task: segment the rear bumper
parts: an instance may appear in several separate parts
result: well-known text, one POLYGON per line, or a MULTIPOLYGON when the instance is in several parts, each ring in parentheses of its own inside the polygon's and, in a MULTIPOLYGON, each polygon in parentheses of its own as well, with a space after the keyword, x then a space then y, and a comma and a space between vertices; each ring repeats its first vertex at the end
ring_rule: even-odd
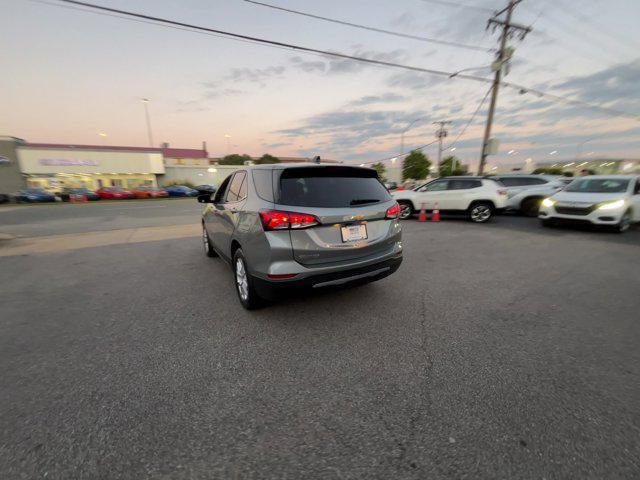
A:
POLYGON ((402 253, 401 253, 389 259, 362 267, 348 269, 322 274, 307 276, 299 280, 294 279, 285 281, 270 281, 256 277, 252 277, 254 287, 259 295, 264 298, 271 299, 279 298, 296 290, 313 289, 319 289, 329 287, 339 287, 343 285, 350 284, 366 283, 381 279, 395 272, 400 266, 402 262, 402 253))
POLYGON ((552 207, 543 208, 542 207, 539 212, 538 217, 543 220, 553 220, 584 224, 601 225, 617 225, 621 220, 623 215, 626 210, 624 208, 617 210, 609 211, 595 210, 587 215, 578 215, 560 214, 552 207))

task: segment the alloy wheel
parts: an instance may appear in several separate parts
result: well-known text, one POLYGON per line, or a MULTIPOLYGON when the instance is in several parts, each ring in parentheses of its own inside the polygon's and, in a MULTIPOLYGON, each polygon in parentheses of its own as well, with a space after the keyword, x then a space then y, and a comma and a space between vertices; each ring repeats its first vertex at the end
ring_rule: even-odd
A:
POLYGON ((470 213, 471 220, 475 222, 479 222, 479 223, 487 221, 491 216, 491 209, 488 205, 480 204, 482 205, 477 205, 473 207, 470 213))
POLYGON ((401 219, 406 219, 410 217, 412 213, 412 206, 406 203, 401 203, 400 206, 400 215, 399 215, 401 219))

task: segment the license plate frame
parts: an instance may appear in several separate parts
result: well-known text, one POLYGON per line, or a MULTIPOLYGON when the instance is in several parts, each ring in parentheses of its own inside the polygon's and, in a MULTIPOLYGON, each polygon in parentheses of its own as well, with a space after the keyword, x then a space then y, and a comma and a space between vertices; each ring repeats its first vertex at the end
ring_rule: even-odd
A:
POLYGON ((341 227, 341 235, 343 243, 358 241, 367 240, 368 238, 367 225, 363 223, 363 224, 346 225, 341 227))

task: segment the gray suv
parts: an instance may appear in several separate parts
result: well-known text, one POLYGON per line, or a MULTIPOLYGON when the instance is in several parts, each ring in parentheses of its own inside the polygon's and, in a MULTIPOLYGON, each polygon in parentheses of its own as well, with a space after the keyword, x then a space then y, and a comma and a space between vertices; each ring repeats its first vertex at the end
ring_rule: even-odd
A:
POLYGON ((401 227, 398 218, 401 208, 391 197, 373 169, 344 166, 313 164, 276 164, 243 167, 225 179, 215 194, 198 196, 199 203, 206 203, 202 218, 204 251, 208 257, 220 256, 231 263, 239 300, 245 308, 251 309, 260 305, 263 299, 274 299, 281 293, 290 293, 294 287, 319 288, 340 285, 352 282, 368 282, 384 278, 397 270, 402 260, 401 227))

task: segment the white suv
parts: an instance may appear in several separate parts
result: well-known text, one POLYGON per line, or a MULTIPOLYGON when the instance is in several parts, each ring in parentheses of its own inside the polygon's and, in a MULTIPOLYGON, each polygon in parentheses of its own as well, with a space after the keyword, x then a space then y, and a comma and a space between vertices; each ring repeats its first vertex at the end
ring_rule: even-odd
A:
POLYGON ((590 176, 577 178, 563 190, 543 200, 540 207, 539 216, 544 226, 551 226, 561 220, 612 226, 619 232, 623 232, 629 229, 631 223, 640 221, 640 175, 615 175, 613 176, 590 176))
POLYGON ((443 177, 419 186, 412 190, 394 191, 391 196, 401 205, 400 219, 406 219, 423 208, 427 211, 432 211, 437 206, 442 213, 459 213, 466 214, 471 222, 482 223, 489 221, 493 214, 504 209, 506 198, 506 191, 502 185, 493 179, 480 177, 457 177, 443 177))

